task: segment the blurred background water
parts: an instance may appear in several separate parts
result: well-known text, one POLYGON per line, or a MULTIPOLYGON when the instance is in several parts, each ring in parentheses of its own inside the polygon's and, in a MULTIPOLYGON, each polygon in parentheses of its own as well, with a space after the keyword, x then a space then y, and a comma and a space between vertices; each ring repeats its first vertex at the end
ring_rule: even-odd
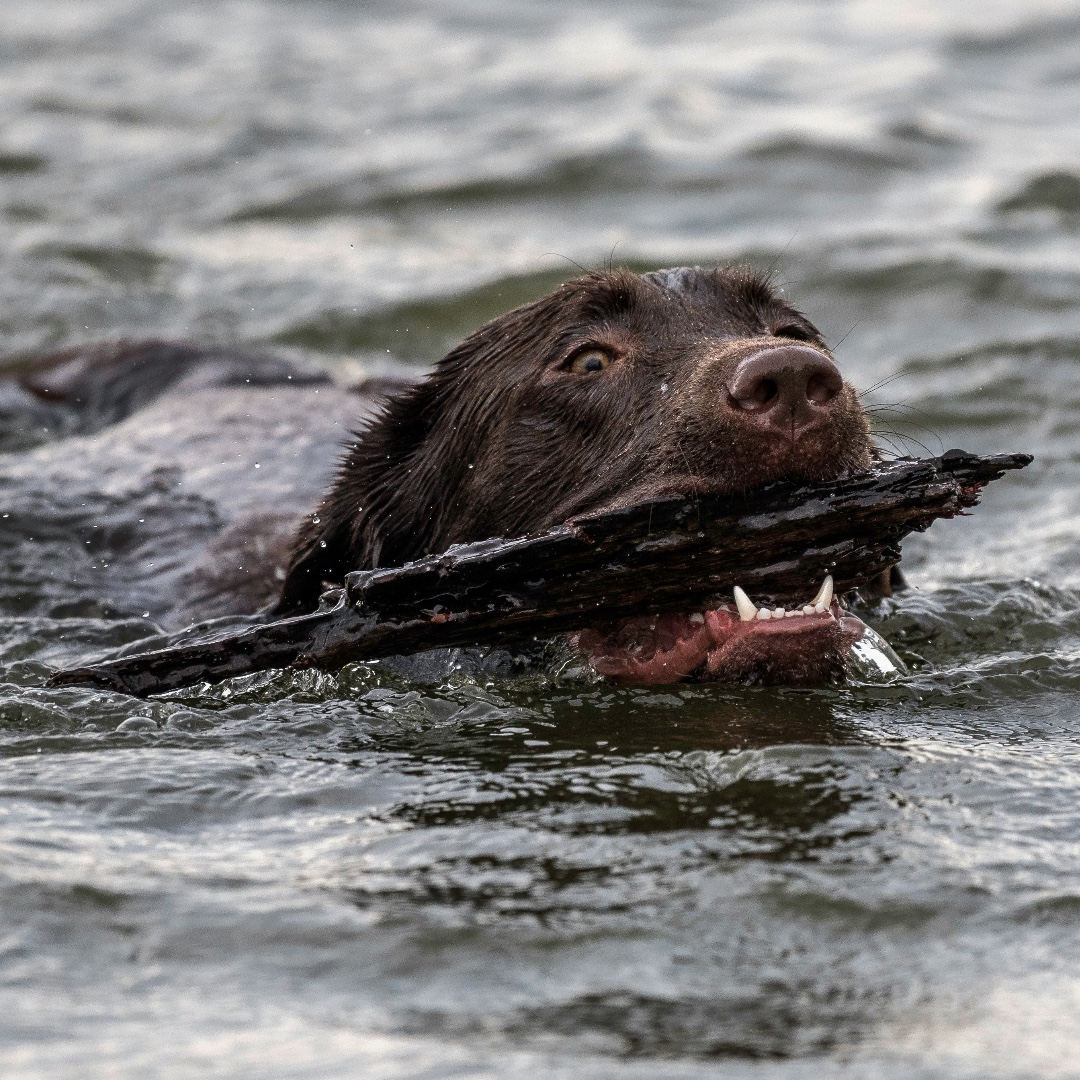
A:
MULTIPOLYGON (((690 686, 637 691, 457 670, 428 682, 388 665, 356 665, 338 676, 272 673, 151 703, 42 685, 51 665, 152 634, 140 611, 55 605, 11 554, 0 636, 0 1066, 7 1076, 438 1077, 1060 1077, 1080 1075, 1080 573, 1080 4, 1059 2, 637 2, 56 0, 46 6, 5 0, 0 21, 0 352, 9 366, 34 353, 96 340, 151 335, 306 353, 339 380, 424 367, 484 319, 546 291, 584 266, 743 262, 774 271, 787 296, 825 331, 851 381, 871 392, 885 441, 1037 454, 1033 467, 994 486, 981 510, 906 544, 910 591, 867 615, 913 668, 904 681, 811 692, 690 686)), ((8 452, 3 498, 18 497, 19 451, 8 452)))

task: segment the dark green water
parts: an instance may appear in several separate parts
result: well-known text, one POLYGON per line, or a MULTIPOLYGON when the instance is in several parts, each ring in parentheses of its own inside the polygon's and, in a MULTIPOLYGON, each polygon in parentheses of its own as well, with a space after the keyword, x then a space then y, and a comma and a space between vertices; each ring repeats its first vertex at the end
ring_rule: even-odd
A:
POLYGON ((0 546, 0 1072, 21 1077, 947 1078, 1080 1076, 1080 8, 1074 3, 484 3, 185 3, 73 0, 42 6, 13 0, 0 21, 0 351, 9 359, 90 340, 155 335, 304 352, 341 380, 426 363, 485 318, 543 292, 582 265, 745 261, 776 270, 786 292, 835 342, 847 376, 870 394, 882 427, 940 449, 1035 452, 1036 465, 997 484, 972 518, 941 524, 904 548, 912 590, 867 616, 912 667, 900 682, 816 692, 702 687, 626 690, 446 669, 427 682, 387 665, 355 666, 338 676, 272 674, 146 704, 108 694, 42 688, 51 668, 153 634, 156 570, 105 602, 86 559, 145 556, 130 537, 145 505, 158 507, 157 552, 173 530, 214 532, 213 506, 175 495, 166 440, 150 480, 108 471, 109 438, 39 431, 4 401, 0 546), (107 518, 113 531, 103 548, 91 531, 107 518))

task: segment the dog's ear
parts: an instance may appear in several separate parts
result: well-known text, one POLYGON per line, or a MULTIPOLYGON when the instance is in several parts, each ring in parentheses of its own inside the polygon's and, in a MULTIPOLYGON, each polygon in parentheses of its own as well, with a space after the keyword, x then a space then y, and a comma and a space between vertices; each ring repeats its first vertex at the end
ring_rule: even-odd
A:
POLYGON ((326 585, 340 585, 349 571, 399 564, 424 553, 441 519, 434 492, 426 491, 425 444, 437 417, 446 379, 438 372, 389 398, 366 428, 356 433, 339 464, 336 478, 320 505, 301 525, 294 544, 280 600, 272 614, 283 616, 313 609, 326 585))
POLYGON ((276 615, 314 609, 325 583, 341 584, 346 572, 400 564, 446 547, 471 527, 465 500, 466 473, 491 425, 491 410, 499 397, 488 389, 468 391, 472 370, 497 369, 519 353, 529 353, 538 337, 549 336, 563 320, 564 298, 559 292, 503 315, 475 331, 438 362, 428 377, 389 398, 367 428, 358 434, 342 460, 330 492, 298 533, 276 615))

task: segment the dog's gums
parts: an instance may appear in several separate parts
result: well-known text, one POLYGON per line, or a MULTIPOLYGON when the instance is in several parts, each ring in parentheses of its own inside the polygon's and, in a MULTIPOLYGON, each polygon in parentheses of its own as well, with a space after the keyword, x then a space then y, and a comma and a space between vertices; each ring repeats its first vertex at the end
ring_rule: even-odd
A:
POLYGON ((861 621, 843 612, 833 593, 833 579, 828 576, 813 601, 796 609, 756 607, 741 587, 734 588, 735 610, 725 605, 686 615, 671 615, 625 620, 607 631, 590 628, 572 636, 572 643, 599 673, 617 682, 640 684, 673 683, 695 675, 719 681, 748 683, 781 681, 793 685, 811 685, 835 680, 845 673, 848 650, 866 631, 861 621))

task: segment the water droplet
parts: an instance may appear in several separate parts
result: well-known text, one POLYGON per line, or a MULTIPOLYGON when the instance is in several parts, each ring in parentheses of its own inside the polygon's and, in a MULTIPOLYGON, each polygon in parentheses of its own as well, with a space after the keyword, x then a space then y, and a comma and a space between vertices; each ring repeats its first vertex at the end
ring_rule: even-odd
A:
POLYGON ((125 720, 117 726, 116 731, 121 732, 158 731, 158 726, 154 720, 148 717, 140 716, 133 716, 125 720))

